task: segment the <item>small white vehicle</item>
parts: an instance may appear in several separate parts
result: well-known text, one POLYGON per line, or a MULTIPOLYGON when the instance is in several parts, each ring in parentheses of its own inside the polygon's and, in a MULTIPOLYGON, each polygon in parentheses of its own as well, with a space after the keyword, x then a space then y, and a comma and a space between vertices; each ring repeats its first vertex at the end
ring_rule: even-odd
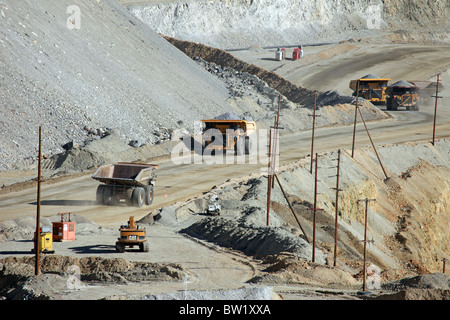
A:
POLYGON ((211 197, 211 198, 206 211, 208 211, 205 213, 212 215, 220 215, 221 205, 217 203, 218 199, 218 197, 219 196, 215 195, 211 197))

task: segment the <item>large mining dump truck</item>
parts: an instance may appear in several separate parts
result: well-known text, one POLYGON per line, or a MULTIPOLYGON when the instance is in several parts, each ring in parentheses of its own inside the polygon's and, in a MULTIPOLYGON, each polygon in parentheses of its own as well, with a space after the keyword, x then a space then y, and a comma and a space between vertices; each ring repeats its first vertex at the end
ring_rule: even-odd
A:
POLYGON ((385 92, 388 82, 392 79, 386 78, 381 78, 373 74, 369 74, 357 80, 351 80, 349 86, 353 91, 353 96, 357 95, 375 104, 382 104, 386 103, 386 92, 385 92), (357 87, 359 82, 359 88, 357 87))
POLYGON ((221 152, 229 150, 234 151, 237 155, 248 154, 250 151, 250 135, 256 133, 256 123, 252 121, 230 119, 222 120, 213 119, 211 120, 200 120, 204 124, 203 131, 204 148, 214 153, 220 150, 221 152))
POLYGON ((387 87, 386 91, 387 97, 387 102, 386 104, 387 110, 396 110, 400 107, 404 107, 408 110, 419 111, 419 103, 420 99, 419 96, 418 87, 404 80, 401 80, 387 87))
POLYGON ((154 170, 159 166, 150 164, 117 163, 100 166, 93 175, 92 178, 101 182, 96 191, 96 199, 98 204, 113 205, 117 205, 124 201, 127 206, 143 207, 144 205, 151 205, 153 200, 154 186, 156 177, 154 170))

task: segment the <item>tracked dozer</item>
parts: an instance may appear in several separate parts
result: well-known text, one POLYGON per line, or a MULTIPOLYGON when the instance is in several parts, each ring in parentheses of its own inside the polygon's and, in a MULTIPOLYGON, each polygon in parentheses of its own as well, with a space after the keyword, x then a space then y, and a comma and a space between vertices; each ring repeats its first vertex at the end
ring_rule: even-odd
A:
POLYGON ((404 80, 401 80, 389 86, 386 90, 387 98, 387 102, 386 104, 387 110, 398 110, 399 107, 403 107, 407 110, 419 111, 419 104, 420 100, 418 87, 404 80))
POLYGON ((386 90, 388 83, 391 79, 387 78, 381 78, 376 75, 372 74, 368 74, 362 78, 350 81, 349 87, 354 91, 353 96, 358 96, 363 98, 375 104, 382 104, 386 103, 386 90))

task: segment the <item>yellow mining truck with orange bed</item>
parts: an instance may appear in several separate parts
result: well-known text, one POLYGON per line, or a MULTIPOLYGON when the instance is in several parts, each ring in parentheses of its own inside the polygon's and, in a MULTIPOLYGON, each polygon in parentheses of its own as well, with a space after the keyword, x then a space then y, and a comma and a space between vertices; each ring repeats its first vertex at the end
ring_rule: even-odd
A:
POLYGON ((234 151, 236 155, 248 154, 250 150, 250 135, 256 132, 256 124, 254 121, 240 120, 220 120, 212 119, 210 120, 200 120, 204 124, 203 129, 203 138, 205 150, 209 150, 212 154, 218 151, 225 151, 230 150, 234 151))
POLYGON ((389 86, 386 90, 387 98, 387 102, 386 104, 387 110, 396 110, 400 107, 404 107, 408 110, 418 111, 420 99, 419 94, 419 88, 415 85, 403 80, 401 80, 389 86))
POLYGON ((358 96, 363 98, 375 104, 386 104, 386 90, 388 82, 392 79, 386 78, 381 78, 373 74, 369 74, 357 80, 351 80, 349 86, 353 91, 353 96, 358 96))

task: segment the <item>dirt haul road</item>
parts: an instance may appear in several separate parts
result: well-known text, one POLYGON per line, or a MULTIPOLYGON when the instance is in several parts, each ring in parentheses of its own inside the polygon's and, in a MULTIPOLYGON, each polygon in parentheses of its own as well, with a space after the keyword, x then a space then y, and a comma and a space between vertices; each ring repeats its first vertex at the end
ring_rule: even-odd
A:
MULTIPOLYGON (((176 164, 169 158, 158 163, 155 197, 152 206, 140 208, 101 206, 95 204, 95 192, 98 182, 94 180, 88 175, 53 184, 43 184, 41 194, 42 216, 49 217, 63 211, 69 211, 84 216, 101 225, 114 227, 123 222, 132 214, 138 219, 148 214, 151 210, 196 196, 229 179, 242 177, 251 174, 259 174, 267 165, 259 161, 255 164, 248 164, 248 159, 242 159, 247 163, 230 165, 224 164, 195 164, 193 158, 184 158, 189 164, 176 164)), ((398 143, 410 141, 430 140, 432 136, 434 106, 424 106, 419 112, 405 111, 392 113, 392 118, 387 120, 367 123, 370 133, 375 145, 398 143)), ((34 187, 17 192, 0 195, 0 220, 15 219, 22 216, 34 216, 36 211, 36 191, 34 187)), ((316 128, 314 152, 323 152, 328 150, 351 149, 353 132, 353 125, 322 128, 316 128)), ((308 156, 311 149, 311 130, 298 133, 281 136, 280 163, 289 163, 308 156)), ((436 128, 436 139, 450 136, 450 112, 447 108, 440 110, 436 128)), ((363 124, 357 124, 356 147, 367 146, 370 142, 363 124)), ((383 174, 380 168, 379 176, 383 179, 383 174)), ((226 161, 226 157, 214 159, 226 161)), ((235 162, 238 158, 231 157, 235 162)))
POLYGON ((337 89, 346 94, 354 93, 349 87, 350 80, 357 79, 368 74, 375 74, 381 77, 391 78, 393 83, 399 80, 430 80, 435 81, 435 75, 450 68, 450 47, 446 45, 398 44, 393 43, 383 44, 345 42, 337 45, 309 46, 304 47, 304 58, 294 61, 290 60, 294 48, 287 49, 287 59, 282 61, 275 61, 275 49, 234 51, 233 55, 240 59, 274 72, 296 84, 312 90, 324 91, 337 89))

